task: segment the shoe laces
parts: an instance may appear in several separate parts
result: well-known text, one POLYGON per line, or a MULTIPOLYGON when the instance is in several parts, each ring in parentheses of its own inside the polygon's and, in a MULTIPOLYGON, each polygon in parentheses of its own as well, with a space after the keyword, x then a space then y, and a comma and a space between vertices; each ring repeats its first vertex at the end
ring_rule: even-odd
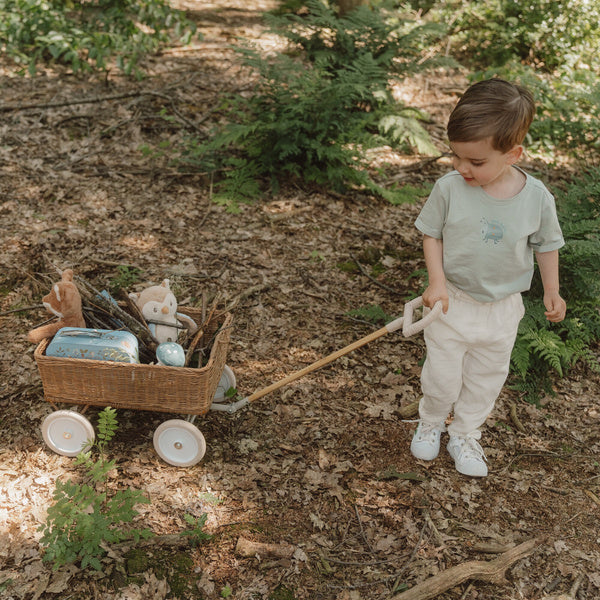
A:
POLYGON ((467 459, 483 460, 487 462, 487 458, 483 449, 478 440, 481 438, 481 432, 478 431, 464 436, 456 436, 460 443, 459 455, 462 460, 467 459))
POLYGON ((431 441, 435 440, 436 436, 440 433, 445 431, 445 427, 444 423, 434 423, 426 422, 422 420, 411 421, 420 423, 419 424, 417 435, 417 439, 425 441, 431 441))

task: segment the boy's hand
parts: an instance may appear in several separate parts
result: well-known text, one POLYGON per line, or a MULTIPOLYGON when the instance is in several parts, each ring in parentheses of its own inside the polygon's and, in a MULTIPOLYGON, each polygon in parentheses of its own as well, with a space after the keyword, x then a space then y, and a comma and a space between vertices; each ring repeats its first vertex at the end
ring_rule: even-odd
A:
POLYGON ((549 292, 544 294, 543 302, 547 310, 546 309, 545 315, 548 320, 552 322, 560 322, 565 318, 566 312, 566 303, 559 294, 558 292, 549 292))
POLYGON ((445 283, 440 284, 431 284, 427 287, 422 296, 423 301, 423 305, 433 309, 436 302, 441 301, 443 313, 446 314, 449 306, 449 299, 447 289, 445 283))

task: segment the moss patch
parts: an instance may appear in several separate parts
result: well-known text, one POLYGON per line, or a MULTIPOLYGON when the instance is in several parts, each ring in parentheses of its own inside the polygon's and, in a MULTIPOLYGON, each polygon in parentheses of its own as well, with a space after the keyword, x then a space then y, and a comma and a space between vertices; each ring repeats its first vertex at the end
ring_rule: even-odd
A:
POLYGON ((140 583, 140 575, 147 571, 152 571, 159 580, 166 580, 169 585, 172 597, 176 597, 182 600, 202 600, 202 596, 199 591, 196 584, 201 574, 194 571, 194 561, 188 551, 173 551, 158 549, 133 549, 126 554, 127 584, 134 583, 140 583))
POLYGON ((273 592, 269 597, 269 600, 295 600, 295 596, 293 592, 289 589, 282 585, 279 585, 273 592))

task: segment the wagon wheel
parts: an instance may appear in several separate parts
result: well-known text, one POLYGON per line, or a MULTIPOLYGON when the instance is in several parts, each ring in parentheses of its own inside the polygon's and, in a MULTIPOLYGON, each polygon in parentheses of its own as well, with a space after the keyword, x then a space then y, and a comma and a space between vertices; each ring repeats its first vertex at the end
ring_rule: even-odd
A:
POLYGON ((59 410, 52 413, 45 418, 41 428, 44 441, 54 452, 60 455, 71 457, 77 456, 87 446, 91 445, 95 439, 95 435, 93 427, 87 418, 80 413, 70 410, 59 410))
POLYGON ((229 366, 225 365, 218 385, 214 395, 214 400, 219 401, 224 399, 228 390, 236 387, 236 380, 235 375, 233 371, 229 366))
POLYGON ((153 441, 155 449, 159 456, 166 462, 172 465, 182 467, 192 466, 199 462, 203 457, 206 451, 206 442, 203 435, 196 426, 189 422, 179 419, 174 419, 162 423, 156 430, 153 437, 153 441))

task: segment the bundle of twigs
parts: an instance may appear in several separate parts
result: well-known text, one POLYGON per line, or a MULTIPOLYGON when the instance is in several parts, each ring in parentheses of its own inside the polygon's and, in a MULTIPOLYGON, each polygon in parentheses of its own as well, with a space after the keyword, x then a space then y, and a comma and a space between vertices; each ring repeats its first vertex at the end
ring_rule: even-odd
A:
MULTIPOLYGON (((138 307, 123 290, 116 300, 102 293, 82 277, 75 275, 75 280, 82 299, 82 309, 86 323, 90 328, 101 329, 125 330, 130 332, 138 338, 140 361, 146 363, 155 362, 155 354, 158 342, 152 335, 146 322, 138 307)), ((203 359, 208 357, 216 332, 207 339, 207 324, 214 318, 218 318, 217 308, 219 300, 218 294, 209 307, 204 296, 201 311, 201 317, 198 330, 192 335, 184 335, 179 341, 186 351, 186 357, 185 366, 192 366, 192 361, 196 362, 194 354, 198 355, 198 366, 202 365, 203 359)))
POLYGON ((126 294, 122 294, 125 299, 124 303, 128 310, 123 309, 120 304, 105 296, 84 278, 76 275, 75 280, 82 299, 82 309, 86 323, 89 327, 97 329, 125 330, 130 332, 138 338, 140 361, 145 362, 152 362, 155 358, 155 353, 158 343, 151 333, 142 315, 126 294))

